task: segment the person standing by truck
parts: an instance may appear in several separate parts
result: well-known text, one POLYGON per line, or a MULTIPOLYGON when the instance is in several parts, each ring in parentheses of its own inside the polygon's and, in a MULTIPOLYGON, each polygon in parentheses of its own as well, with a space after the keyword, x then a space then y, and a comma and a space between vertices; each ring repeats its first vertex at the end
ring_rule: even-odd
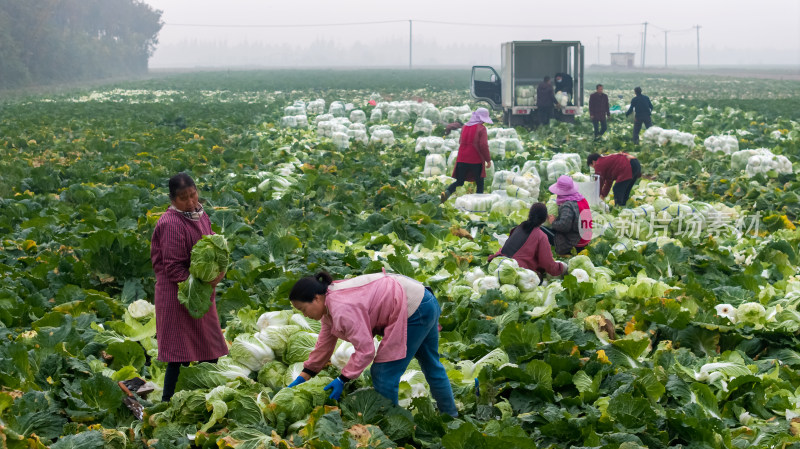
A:
POLYGON ((554 89, 550 81, 550 76, 545 76, 542 83, 537 86, 537 102, 536 102, 539 118, 539 123, 547 126, 554 114, 554 109, 557 102, 556 101, 554 89))
POLYGON ((606 156, 601 156, 597 153, 590 154, 587 158, 587 163, 590 168, 594 168, 595 174, 599 176, 601 181, 600 198, 604 200, 610 191, 613 183, 614 200, 617 206, 625 206, 630 196, 630 193, 635 183, 641 176, 641 165, 637 158, 627 153, 621 152, 622 153, 613 154, 606 156))
POLYGON ((486 169, 491 167, 491 157, 488 144, 488 133, 483 123, 493 124, 487 108, 478 108, 472 115, 470 119, 461 129, 460 143, 455 166, 452 175, 456 180, 440 195, 440 203, 445 203, 458 187, 463 185, 465 181, 476 182, 476 193, 483 193, 486 169))
POLYGON ((633 139, 633 143, 638 144, 639 142, 639 136, 641 129, 643 123, 646 129, 652 126, 651 113, 653 109, 653 105, 648 97, 642 94, 642 88, 637 86, 634 90, 635 96, 631 101, 630 106, 625 115, 628 116, 635 111, 634 118, 633 139))
POLYGON ((609 102, 608 97, 603 91, 603 85, 599 83, 596 87, 596 92, 592 93, 589 99, 589 111, 594 130, 594 140, 596 141, 607 131, 607 120, 610 116, 609 102))

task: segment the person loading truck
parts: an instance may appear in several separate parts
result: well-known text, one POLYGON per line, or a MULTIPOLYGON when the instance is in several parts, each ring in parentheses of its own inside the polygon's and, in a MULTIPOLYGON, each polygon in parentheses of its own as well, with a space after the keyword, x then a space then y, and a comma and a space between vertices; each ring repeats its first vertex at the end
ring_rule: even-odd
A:
POLYGON ((542 83, 537 86, 537 108, 539 116, 539 123, 543 125, 548 125, 554 114, 554 109, 557 103, 556 102, 554 90, 549 76, 545 76, 542 83))
POLYGON ((572 101, 573 95, 573 79, 569 74, 565 73, 557 73, 555 76, 555 92, 562 92, 568 95, 568 105, 573 105, 572 101))

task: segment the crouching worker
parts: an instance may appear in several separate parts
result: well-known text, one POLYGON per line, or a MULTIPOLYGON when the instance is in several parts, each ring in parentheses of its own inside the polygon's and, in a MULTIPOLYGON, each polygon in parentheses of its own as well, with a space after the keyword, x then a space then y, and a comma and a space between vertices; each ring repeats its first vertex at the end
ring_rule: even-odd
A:
POLYGON ((641 176, 641 165, 637 158, 627 153, 619 153, 606 156, 601 156, 594 152, 587 157, 587 162, 589 167, 594 168, 595 173, 600 177, 601 186, 600 193, 600 198, 605 199, 611 189, 613 183, 614 201, 617 206, 625 207, 633 187, 636 182, 641 176))
POLYGON ((558 178, 557 182, 549 187, 550 191, 557 196, 556 201, 558 208, 558 216, 548 215, 548 221, 551 227, 543 227, 542 231, 546 234, 550 243, 554 248, 557 254, 562 255, 570 254, 573 248, 580 252, 590 241, 591 237, 592 221, 591 210, 587 200, 578 190, 570 176, 564 174, 558 178))
POLYGON ((540 227, 548 217, 546 204, 536 203, 531 206, 527 220, 511 229, 509 236, 500 251, 488 257, 489 262, 496 257, 503 256, 516 260, 520 267, 535 271, 540 275, 540 279, 544 279, 544 272, 553 276, 562 276, 566 271, 567 267, 566 263, 554 261, 548 238, 540 227))
POLYGON ((330 398, 338 400, 347 382, 360 376, 370 363, 373 386, 377 392, 397 404, 400 379, 413 357, 417 359, 440 411, 454 417, 458 415, 451 386, 445 370, 439 359, 438 321, 441 311, 437 298, 417 280, 397 274, 376 273, 334 282, 329 273, 321 272, 313 276, 302 278, 293 286, 289 296, 291 303, 306 317, 321 321, 321 328, 316 345, 305 364, 302 372, 288 387, 299 385, 317 374, 330 359, 340 338, 353 344, 355 351, 338 377, 323 389, 331 391, 330 398), (376 352, 373 340, 374 335, 383 336, 376 352))

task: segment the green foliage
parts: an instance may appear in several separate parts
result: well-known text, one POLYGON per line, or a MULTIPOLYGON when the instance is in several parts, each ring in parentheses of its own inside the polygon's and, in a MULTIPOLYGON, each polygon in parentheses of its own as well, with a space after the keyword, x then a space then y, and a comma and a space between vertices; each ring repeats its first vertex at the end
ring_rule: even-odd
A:
MULTIPOLYGON (((191 434, 197 447, 503 447, 787 447, 798 442, 790 418, 797 413, 799 296, 797 219, 800 208, 796 175, 745 177, 731 166, 730 157, 704 149, 629 143, 630 123, 613 118, 603 142, 593 143, 588 121, 517 130, 524 149, 494 162, 499 171, 562 153, 626 150, 638 155, 646 175, 663 184, 664 192, 633 199, 640 210, 664 196, 663 218, 715 210, 762 213, 760 234, 620 239, 615 229, 598 232, 589 248, 569 259, 570 274, 559 279, 505 266, 486 267, 486 257, 500 248, 493 234, 505 235, 525 214, 466 214, 437 199, 446 181, 419 178, 425 156, 416 152, 410 122, 390 124, 397 141, 392 148, 354 143, 342 151, 313 130, 278 127, 284 106, 317 98, 361 102, 375 91, 401 99, 420 97, 440 107, 468 103, 467 71, 417 72, 346 71, 321 77, 312 71, 177 75, 91 91, 66 92, 4 103, 0 129, 0 278, 0 384, 0 431, 9 447, 134 447, 144 440, 154 447, 189 447, 191 434), (386 270, 404 273, 430 285, 441 305, 439 349, 460 410, 456 419, 439 415, 416 365, 402 384, 399 407, 370 388, 369 372, 349 383, 336 409, 322 389, 338 371, 333 367, 299 387, 287 389, 313 347, 320 324, 291 311, 287 294, 298 278, 325 269, 338 278, 386 270), (167 208, 166 179, 182 170, 193 175, 214 230, 227 239, 230 262, 193 254, 207 269, 192 268, 195 279, 228 269, 217 289, 217 310, 233 354, 216 362, 182 367, 175 396, 169 404, 150 396, 144 422, 134 422, 115 382, 137 376, 161 385, 165 364, 156 360, 155 319, 148 309, 155 289, 148 247, 156 221, 167 208)), ((656 124, 698 135, 736 134, 741 148, 766 147, 796 163, 800 148, 795 82, 633 74, 595 75, 613 99, 640 81, 657 104, 656 124)), ((197 291, 208 302, 212 292, 192 280, 183 286, 182 298, 197 291)), ((21 47, 0 45, 0 56, 19 53, 21 47)), ((3 56, 3 74, 20 70, 3 56)), ((0 43, 9 32, 0 12, 0 43)))

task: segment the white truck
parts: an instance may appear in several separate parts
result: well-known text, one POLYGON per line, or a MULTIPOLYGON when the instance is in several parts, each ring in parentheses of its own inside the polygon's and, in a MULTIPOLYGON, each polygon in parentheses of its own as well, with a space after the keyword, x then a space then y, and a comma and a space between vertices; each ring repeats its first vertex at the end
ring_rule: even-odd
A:
POLYGON ((472 66, 470 94, 475 100, 487 102, 493 110, 503 111, 503 121, 506 126, 515 126, 520 125, 531 126, 536 123, 536 93, 538 84, 542 82, 545 76, 549 76, 557 92, 561 89, 563 93, 556 96, 562 105, 555 110, 555 119, 573 123, 575 115, 581 115, 584 102, 583 70, 584 66, 584 46, 578 41, 561 41, 543 40, 541 41, 514 41, 501 44, 501 66, 500 73, 490 66, 472 66), (561 82, 557 84, 556 77, 559 73, 562 77, 561 82))

